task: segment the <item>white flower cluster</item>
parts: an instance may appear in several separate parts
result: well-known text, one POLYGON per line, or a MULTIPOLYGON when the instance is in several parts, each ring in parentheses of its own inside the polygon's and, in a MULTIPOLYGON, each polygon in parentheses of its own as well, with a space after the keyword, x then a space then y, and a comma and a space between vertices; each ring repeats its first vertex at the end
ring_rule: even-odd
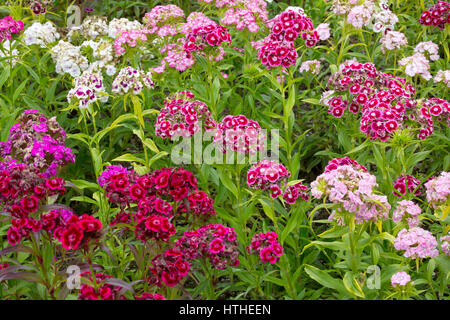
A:
POLYGON ((413 77, 419 75, 424 79, 428 81, 432 77, 429 70, 430 70, 429 62, 423 54, 419 53, 415 53, 414 55, 404 58, 399 61, 399 65, 404 66, 405 68, 405 73, 409 76, 413 77))
POLYGON ((74 37, 78 33, 85 38, 90 40, 94 40, 98 37, 107 35, 108 29, 107 18, 102 16, 87 16, 81 25, 77 27, 72 27, 67 36, 72 41, 74 37))
POLYGON ((96 71, 100 71, 105 68, 107 74, 112 77, 116 73, 116 69, 114 65, 113 58, 113 46, 111 42, 105 39, 101 39, 97 42, 91 40, 85 41, 81 44, 81 48, 86 47, 91 47, 93 54, 93 58, 97 60, 93 62, 89 66, 88 70, 93 72, 96 71))
POLYGON ((80 52, 80 47, 75 46, 68 42, 60 40, 57 45, 52 48, 51 54, 52 58, 56 65, 56 73, 61 74, 69 73, 73 77, 77 77, 81 75, 82 71, 86 70, 89 66, 89 63, 86 57, 83 56, 80 52))
POLYGON ((103 82, 103 78, 101 73, 91 73, 85 71, 81 76, 74 79, 74 88, 69 91, 67 98, 69 103, 73 102, 78 103, 79 108, 84 109, 97 100, 99 100, 104 103, 108 100, 108 96, 104 89, 103 82))
POLYGON ((406 37, 402 32, 394 31, 389 31, 380 39, 381 45, 381 51, 386 54, 386 50, 391 51, 396 49, 400 49, 402 46, 406 46, 408 43, 408 41, 406 37))
POLYGON ((152 76, 151 72, 145 73, 141 70, 137 70, 131 67, 125 67, 119 71, 119 73, 114 80, 112 84, 112 92, 119 95, 124 94, 131 93, 136 95, 140 93, 144 88, 144 86, 148 88, 154 88, 154 83, 152 80, 152 76))
POLYGON ((443 83, 449 88, 450 88, 450 70, 439 70, 435 76, 434 79, 434 83, 442 82, 443 83))
POLYGON ((26 45, 31 45, 35 44, 40 46, 41 48, 45 48, 47 45, 56 41, 60 38, 60 35, 52 24, 52 23, 48 21, 44 24, 37 22, 33 23, 30 27, 25 30, 23 36, 23 40, 26 45))
POLYGON ((140 30, 144 27, 142 25, 139 21, 133 20, 135 21, 131 21, 125 18, 114 18, 114 19, 110 21, 107 32, 108 36, 112 38, 116 38, 119 34, 119 32, 124 31, 136 30, 140 30))
POLYGON ((13 58, 5 59, 1 59, 1 63, 5 64, 9 64, 11 62, 13 68, 18 61, 19 50, 15 49, 16 42, 14 39, 11 43, 9 40, 5 40, 1 45, 3 46, 3 50, 0 49, 0 58, 11 57, 13 58))
POLYGON ((415 47, 414 52, 417 53, 421 53, 428 57, 431 61, 435 61, 439 59, 439 46, 431 41, 426 41, 428 42, 421 42, 415 47))
POLYGON ((320 71, 320 68, 321 64, 319 60, 309 60, 304 62, 303 62, 299 70, 301 72, 308 72, 314 75, 318 75, 320 71))

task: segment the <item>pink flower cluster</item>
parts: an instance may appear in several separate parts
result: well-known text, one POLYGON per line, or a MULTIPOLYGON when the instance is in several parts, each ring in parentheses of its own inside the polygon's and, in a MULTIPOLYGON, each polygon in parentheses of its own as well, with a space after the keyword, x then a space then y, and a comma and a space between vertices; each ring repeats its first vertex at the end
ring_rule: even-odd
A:
POLYGON ((413 77, 419 75, 428 82, 432 77, 430 73, 430 67, 429 62, 425 55, 421 53, 416 53, 411 56, 406 57, 401 59, 398 63, 400 66, 404 66, 404 71, 408 76, 413 77))
POLYGON ((177 34, 178 30, 177 23, 184 19, 185 15, 182 9, 175 5, 170 4, 168 5, 160 5, 156 6, 149 12, 145 14, 143 21, 147 30, 148 30, 150 34, 155 34, 160 37, 173 36, 177 34))
POLYGON ((231 37, 226 27, 216 24, 210 24, 193 29, 192 32, 188 34, 185 40, 184 48, 190 58, 194 53, 203 55, 210 60, 219 61, 223 59, 225 52, 221 45, 226 42, 231 44, 231 37))
POLYGON ((441 247, 442 251, 446 256, 450 256, 450 234, 447 235, 440 238, 441 243, 441 247))
POLYGON ((158 255, 152 259, 151 264, 149 268, 149 273, 148 282, 159 287, 165 286, 172 287, 176 285, 189 273, 190 265, 184 253, 179 250, 175 248, 166 250, 163 254, 158 255))
POLYGON ((421 208, 416 204, 412 201, 407 200, 403 200, 398 202, 397 206, 393 213, 393 221, 398 222, 402 221, 408 224, 409 228, 417 227, 420 222, 418 217, 421 213, 421 208))
POLYGON ((233 228, 226 227, 220 224, 210 224, 193 231, 186 231, 182 237, 177 242, 177 247, 187 259, 208 259, 213 268, 221 270, 225 269, 228 266, 239 266, 238 254, 239 256, 238 243, 236 238, 236 234, 233 228))
POLYGON ((446 24, 450 24, 450 3, 443 1, 438 1, 438 3, 432 6, 423 12, 419 20, 420 24, 438 27, 442 30, 444 29, 446 24))
POLYGON ((435 122, 445 122, 448 128, 450 125, 450 103, 444 99, 434 98, 431 98, 424 100, 420 107, 415 114, 410 115, 410 119, 415 121, 416 123, 420 125, 418 136, 422 140, 431 135, 434 131, 434 126, 435 122))
POLYGON ((165 297, 159 294, 155 293, 147 293, 145 292, 138 296, 135 296, 135 300, 167 300, 165 297))
POLYGON ((15 34, 20 34, 20 33, 23 29, 23 21, 19 20, 14 20, 11 16, 7 16, 1 19, 0 20, 0 43, 1 43, 5 40, 12 40, 12 36, 15 34))
POLYGON ((332 203, 337 204, 328 220, 336 220, 339 224, 344 225, 349 213, 354 214, 356 223, 361 223, 369 221, 377 221, 380 219, 387 219, 391 208, 386 196, 376 194, 374 189, 378 186, 376 182, 376 177, 365 170, 356 165, 350 164, 344 164, 317 177, 315 181, 311 183, 311 192, 313 197, 317 199, 325 198, 332 203))
POLYGON ((213 140, 221 152, 225 153, 228 151, 233 151, 245 154, 255 154, 260 151, 264 150, 265 142, 266 138, 258 122, 253 120, 250 120, 243 115, 231 116, 233 115, 228 115, 221 121, 223 122, 217 124, 217 130, 214 136, 213 140))
POLYGON ((309 200, 308 188, 300 182, 285 187, 287 180, 291 175, 291 174, 284 165, 274 161, 262 160, 254 164, 249 170, 247 174, 247 182, 248 186, 254 189, 269 190, 271 198, 277 198, 282 195, 285 201, 290 204, 294 204, 300 196, 305 201, 309 200), (284 186, 284 192, 282 189, 284 186))
POLYGON ((397 287, 399 286, 403 287, 407 285, 407 284, 411 282, 411 277, 405 272, 396 272, 391 278, 391 283, 393 287, 397 287))
POLYGON ((425 183, 426 192, 426 196, 427 200, 434 209, 436 209, 443 204, 448 203, 450 196, 450 173, 444 171, 438 176, 432 178, 425 183))
POLYGON ((260 28, 258 22, 266 23, 268 19, 268 13, 266 9, 267 6, 265 0, 235 0, 227 6, 228 8, 220 22, 226 25, 235 25, 236 29, 240 31, 247 29, 250 31, 248 32, 256 33, 260 28))
POLYGON ((133 30, 121 32, 117 37, 114 42, 114 47, 116 55, 119 56, 125 54, 127 46, 132 48, 135 47, 139 44, 148 40, 147 35, 148 31, 144 29, 145 30, 133 30))
POLYGON ((413 176, 409 175, 406 175, 406 177, 403 173, 394 183, 393 187, 394 189, 393 194, 400 198, 402 195, 406 195, 408 191, 413 194, 417 196, 421 195, 420 187, 419 186, 421 182, 421 181, 413 176))
POLYGON ((247 248, 248 253, 251 254, 254 252, 258 253, 263 263, 269 262, 271 264, 278 262, 283 253, 283 249, 277 239, 277 234, 274 232, 268 232, 266 233, 261 233, 255 234, 251 240, 251 244, 247 248))
POLYGON ((30 168, 34 168, 40 172, 45 178, 56 176, 59 169, 67 164, 75 162, 75 156, 70 148, 65 146, 66 133, 58 123, 55 117, 48 119, 41 113, 34 109, 32 110, 27 110, 18 118, 18 122, 10 128, 10 133, 7 142, 0 142, 0 156, 7 161, 19 161, 27 164, 30 168))
POLYGON ((398 234, 395 240, 394 245, 395 249, 405 251, 403 255, 408 258, 414 259, 421 258, 432 258, 437 256, 440 252, 436 249, 437 245, 437 242, 434 236, 430 232, 419 227, 415 227, 408 230, 403 228, 398 234))
POLYGON ((285 11, 268 22, 268 25, 271 30, 271 34, 255 45, 259 49, 258 57, 267 68, 282 66, 286 68, 295 64, 298 56, 294 43, 299 36, 304 40, 307 47, 312 47, 320 40, 318 32, 313 29, 313 24, 310 18, 303 14, 298 13, 292 10, 285 11))
POLYGON ((349 157, 346 157, 342 158, 335 158, 329 161, 326 167, 325 168, 324 173, 327 173, 337 169, 340 166, 347 165, 351 165, 356 170, 360 170, 366 172, 368 172, 367 168, 360 164, 356 161, 349 158, 349 157))
POLYGON ((402 32, 394 31, 388 31, 380 40, 381 46, 381 50, 384 54, 387 51, 397 50, 404 46, 408 45, 408 41, 406 37, 402 32))
POLYGON ((155 134, 162 138, 185 137, 190 137, 200 130, 202 125, 206 131, 210 131, 214 129, 216 125, 206 104, 197 100, 193 100, 195 97, 190 91, 177 93, 175 94, 165 100, 165 104, 158 115, 155 126, 155 134))
POLYGON ((154 73, 162 73, 166 70, 166 66, 174 68, 179 71, 184 71, 188 68, 195 64, 195 61, 192 56, 185 51, 183 43, 170 43, 164 47, 160 50, 161 54, 167 54, 161 61, 160 66, 153 68, 154 73))

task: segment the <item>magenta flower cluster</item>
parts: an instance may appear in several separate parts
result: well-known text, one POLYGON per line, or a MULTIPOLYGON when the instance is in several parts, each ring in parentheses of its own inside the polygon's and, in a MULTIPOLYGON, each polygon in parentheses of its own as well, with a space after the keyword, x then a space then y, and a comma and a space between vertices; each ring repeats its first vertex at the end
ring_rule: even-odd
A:
POLYGON ((49 178, 57 175, 59 169, 67 164, 75 162, 75 156, 70 148, 65 146, 66 133, 57 122, 55 117, 48 119, 36 109, 31 109, 26 111, 18 118, 18 122, 10 128, 10 133, 7 142, 0 142, 0 156, 7 161, 17 161, 25 163, 31 168, 38 170, 44 177, 49 178))
POLYGON ((408 192, 417 196, 421 195, 421 192, 420 187, 421 181, 413 176, 409 175, 402 174, 401 176, 397 178, 394 182, 393 188, 394 188, 393 194, 397 196, 398 197, 405 196, 408 192))
POLYGON ((450 3, 443 1, 438 1, 437 4, 433 5, 423 12, 419 20, 420 24, 437 27, 442 30, 444 29, 446 24, 450 24, 450 3))
POLYGON ((16 34, 20 34, 23 29, 23 21, 14 19, 10 16, 7 16, 1 19, 0 20, 0 43, 1 43, 6 40, 12 40, 13 35, 16 34))
POLYGON ((281 245, 277 239, 278 235, 274 232, 268 232, 266 233, 261 233, 255 234, 251 240, 251 244, 247 248, 248 253, 251 254, 255 252, 259 254, 260 258, 263 263, 269 262, 271 264, 278 262, 283 253, 283 249, 281 245))

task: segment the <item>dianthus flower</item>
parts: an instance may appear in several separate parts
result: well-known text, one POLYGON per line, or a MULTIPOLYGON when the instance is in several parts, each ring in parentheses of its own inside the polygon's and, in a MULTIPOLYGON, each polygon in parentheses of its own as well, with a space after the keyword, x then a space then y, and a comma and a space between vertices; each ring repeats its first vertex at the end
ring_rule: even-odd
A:
POLYGON ((329 24, 327 23, 322 23, 318 25, 315 30, 316 30, 319 38, 319 40, 323 41, 328 39, 330 36, 330 31, 329 24))
POLYGON ((439 251, 436 249, 437 245, 437 242, 434 236, 430 232, 419 227, 415 227, 408 230, 402 229, 398 234, 395 240, 394 245, 395 249, 405 251, 403 254, 405 257, 413 259, 422 258, 432 258, 438 255, 439 251))
POLYGON ((450 234, 443 236, 440 238, 441 243, 441 247, 442 251, 446 256, 450 256, 450 234))
POLYGON ((186 213, 186 215, 192 214, 193 216, 200 217, 206 219, 211 216, 216 214, 214 206, 213 207, 214 199, 210 198, 205 192, 199 191, 195 191, 188 196, 188 204, 183 203, 182 202, 178 208, 178 213, 181 214, 186 213))
POLYGON ((62 75, 68 72, 72 77, 76 77, 80 76, 82 72, 88 69, 89 65, 87 58, 82 55, 80 51, 80 47, 75 46, 70 43, 63 40, 60 40, 51 50, 51 54, 52 58, 56 65, 55 69, 57 73, 62 75))
POLYGON ((229 266, 239 266, 238 254, 239 256, 238 244, 235 232, 233 228, 226 227, 220 224, 213 224, 211 225, 207 225, 193 231, 186 231, 182 237, 177 242, 177 247, 187 259, 208 259, 214 268, 222 270, 229 266))
POLYGON ((25 111, 19 118, 17 123, 10 128, 10 132, 7 142, 0 142, 0 156, 9 161, 15 160, 23 162, 41 172, 42 176, 47 178, 55 176, 60 168, 67 164, 75 162, 75 157, 71 149, 65 146, 66 133, 57 122, 55 117, 48 119, 41 113, 37 110, 31 109, 25 111))
POLYGON ((417 227, 420 222, 418 217, 421 212, 421 208, 412 201, 407 200, 403 200, 398 202, 397 206, 393 213, 393 221, 398 222, 402 221, 407 223, 410 228, 417 227))
POLYGON ((182 9, 175 5, 170 4, 162 6, 160 5, 154 7, 151 11, 146 13, 143 19, 146 29, 148 29, 150 34, 156 34, 160 37, 173 36, 178 33, 177 23, 185 17, 185 15, 182 9))
POLYGON ((420 126, 419 132, 417 136, 422 140, 431 135, 434 131, 434 125, 441 122, 445 123, 447 127, 450 126, 450 103, 444 99, 434 98, 430 98, 423 101, 419 99, 418 106, 415 110, 415 114, 410 114, 410 119, 414 121, 416 125, 420 126))
POLYGON ((55 238, 61 242, 63 248, 67 250, 88 249, 91 244, 97 242, 101 236, 102 223, 97 219, 84 213, 81 217, 74 215, 67 219, 64 226, 54 231, 55 238))
POLYGON ((431 26, 439 27, 439 29, 443 30, 446 24, 450 24, 450 3, 443 1, 438 1, 437 4, 433 5, 423 12, 419 20, 420 24, 431 26))
POLYGON ((262 262, 264 263, 268 262, 271 264, 278 262, 283 253, 283 249, 277 239, 277 234, 274 232, 269 232, 265 233, 259 233, 254 235, 251 240, 251 244, 247 248, 248 253, 251 254, 254 252, 258 253, 262 262))
POLYGON ((184 253, 179 250, 174 248, 166 250, 163 254, 158 255, 152 259, 151 264, 149 268, 149 275, 148 282, 159 287, 165 286, 172 287, 176 285, 189 273, 190 265, 184 253))
POLYGON ((450 173, 444 171, 438 176, 432 178, 425 183, 426 193, 427 200, 434 209, 436 209, 440 206, 444 204, 448 203, 450 194, 450 173))
POLYGON ((60 35, 50 21, 48 21, 44 24, 37 22, 35 22, 29 27, 24 31, 24 35, 23 40, 26 45, 38 45, 42 48, 45 48, 49 44, 54 42, 60 38, 60 35))
POLYGON ((349 158, 349 157, 346 157, 342 158, 335 158, 329 161, 326 167, 325 168, 324 173, 327 173, 337 169, 340 166, 347 165, 351 165, 356 170, 360 170, 366 172, 368 172, 367 168, 363 166, 356 161, 349 158))
POLYGON ((439 59, 439 46, 431 41, 426 41, 428 42, 421 42, 415 47, 414 52, 417 53, 422 53, 432 61, 435 61, 439 59))
POLYGON ((340 224, 344 224, 349 213, 354 215, 356 223, 360 224, 364 222, 371 221, 377 222, 380 219, 387 219, 391 207, 387 200, 387 196, 375 194, 375 189, 378 185, 376 182, 376 177, 364 170, 353 165, 346 164, 340 165, 335 169, 318 176, 315 181, 311 183, 311 194, 315 199, 325 198, 330 202, 337 205, 330 216, 328 220, 335 220, 340 224))
POLYGON ((193 29, 191 33, 189 33, 185 39, 184 46, 184 50, 188 53, 188 57, 195 53, 203 55, 211 61, 219 61, 223 59, 225 53, 223 47, 221 46, 224 42, 231 44, 231 37, 226 27, 224 27, 218 24, 210 24, 193 29))
POLYGON ((391 283, 393 287, 401 286, 402 287, 406 286, 407 284, 411 282, 411 277, 405 272, 396 272, 391 278, 391 283))
POLYGON ((137 70, 131 67, 126 67, 121 69, 118 74, 113 81, 112 86, 112 92, 116 94, 125 94, 129 93, 137 95, 145 88, 154 88, 154 83, 150 72, 144 73, 143 71, 137 70))
POLYGON ((406 37, 402 32, 394 31, 389 31, 380 39, 381 45, 381 51, 386 54, 386 51, 390 51, 399 49, 403 46, 405 46, 409 43, 406 37))
POLYGON ((436 74, 433 81, 435 82, 433 83, 437 83, 441 82, 449 88, 450 88, 450 70, 439 70, 436 74))
POLYGON ((228 8, 225 13, 223 18, 221 19, 221 23, 228 25, 235 25, 236 29, 241 31, 247 29, 253 33, 257 32, 260 28, 258 24, 259 20, 262 23, 266 23, 268 19, 268 13, 266 8, 267 6, 265 0, 234 0, 229 3, 226 7, 228 8))
POLYGON ((113 277, 102 273, 95 273, 95 281, 97 284, 97 291, 94 287, 94 281, 90 271, 85 271, 81 273, 81 276, 87 279, 91 282, 91 285, 87 284, 82 284, 78 293, 78 300, 126 300, 126 298, 120 293, 122 288, 119 286, 115 286, 107 283, 108 279, 110 279, 113 277))
POLYGON ((137 46, 141 43, 147 41, 147 30, 131 30, 127 31, 120 32, 117 38, 115 39, 114 44, 115 52, 117 56, 121 56, 121 55, 125 54, 127 46, 132 48, 137 46))
POLYGON ((36 15, 45 14, 47 11, 47 7, 48 7, 53 4, 53 0, 26 0, 25 4, 28 5, 32 12, 36 15))
POLYGON ((109 37, 114 39, 121 33, 119 32, 124 32, 134 30, 139 30, 143 29, 143 27, 137 20, 131 21, 126 18, 113 18, 115 19, 111 20, 108 26, 108 30, 107 33, 109 37))
POLYGON ((91 104, 98 100, 104 103, 108 100, 108 96, 103 85, 103 78, 101 74, 97 72, 93 73, 85 71, 80 77, 75 77, 73 81, 75 86, 68 92, 67 99, 70 104, 72 101, 78 105, 80 109, 86 109, 91 104))
POLYGON ((219 150, 224 153, 233 151, 245 154, 255 154, 260 151, 264 150, 265 137, 258 122, 253 120, 250 120, 243 115, 234 116, 228 115, 221 121, 223 122, 217 124, 217 130, 213 139, 219 150))
POLYGON ((90 40, 94 40, 101 37, 107 35, 108 31, 108 27, 107 18, 102 16, 87 16, 79 27, 72 27, 67 35, 68 39, 72 40, 75 35, 80 34, 84 38, 90 40))
POLYGON ((16 34, 20 34, 23 29, 23 21, 19 20, 14 20, 11 16, 7 16, 1 19, 0 20, 0 43, 1 43, 5 40, 12 40, 13 35, 16 34))
POLYGON ((155 134, 163 138, 171 138, 179 136, 186 137, 191 137, 203 126, 207 132, 214 129, 216 125, 206 104, 197 100, 193 100, 194 96, 189 92, 186 93, 177 93, 165 100, 165 105, 161 110, 157 118, 155 126, 155 134))
POLYGON ((351 24, 354 28, 360 29, 364 26, 368 26, 370 22, 375 9, 375 6, 372 1, 363 1, 365 2, 361 5, 356 6, 352 8, 349 12, 347 16, 347 23, 351 24))
POLYGON ((145 292, 140 295, 136 296, 135 295, 135 300, 167 300, 165 297, 157 293, 149 293, 145 292))
POLYGON ((320 65, 321 65, 319 60, 309 60, 304 62, 303 62, 299 70, 301 72, 308 72, 314 75, 318 75, 320 72, 320 65))
POLYGON ((417 196, 421 195, 420 187, 418 188, 419 184, 420 186, 421 181, 413 176, 409 175, 406 175, 406 177, 403 173, 401 176, 397 178, 393 185, 394 191, 392 193, 398 197, 401 197, 401 195, 406 195, 408 191, 413 194, 417 196))
POLYGON ((398 64, 405 67, 405 72, 408 76, 413 77, 419 75, 424 79, 428 81, 432 77, 429 71, 430 69, 429 62, 425 56, 421 53, 415 53, 414 55, 401 59, 398 64))

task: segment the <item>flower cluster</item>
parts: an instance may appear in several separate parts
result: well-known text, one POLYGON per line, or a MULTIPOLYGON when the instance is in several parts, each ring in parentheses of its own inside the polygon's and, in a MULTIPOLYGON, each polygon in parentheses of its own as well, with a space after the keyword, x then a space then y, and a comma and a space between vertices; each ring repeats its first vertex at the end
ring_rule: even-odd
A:
POLYGON ((195 191, 188 196, 188 205, 182 202, 178 208, 178 213, 181 214, 186 213, 187 216, 190 213, 197 217, 203 217, 201 218, 206 219, 211 216, 216 214, 215 209, 213 205, 214 199, 210 198, 205 192, 199 191, 195 191))
POLYGON ((84 19, 82 24, 78 27, 72 27, 67 36, 71 40, 79 34, 86 39, 90 40, 94 40, 103 36, 107 35, 108 31, 107 17, 95 16, 89 16, 84 19))
POLYGON ((385 33, 385 35, 380 39, 381 45, 381 51, 386 54, 386 50, 389 51, 400 49, 402 46, 406 46, 408 43, 408 41, 406 37, 402 32, 394 31, 389 31, 385 33))
MULTIPOLYGON (((227 9, 220 23, 227 25, 235 25, 236 29, 240 31, 248 29, 248 31, 253 33, 257 32, 260 28, 257 21, 261 21, 263 23, 267 22, 268 18, 268 13, 266 9, 267 6, 265 0, 235 0, 227 5, 227 9)), ((218 3, 216 1, 216 6, 218 3)))
POLYGON ((176 23, 181 20, 184 19, 185 15, 182 9, 175 5, 170 4, 162 6, 160 5, 154 7, 150 12, 146 13, 143 22, 145 23, 145 27, 149 32, 151 34, 155 34, 160 37, 173 36, 177 34, 179 30, 178 29, 176 23))
POLYGON ((171 138, 180 136, 185 137, 191 137, 203 126, 206 131, 209 131, 214 129, 216 125, 206 104, 197 100, 192 100, 195 98, 193 94, 188 91, 188 92, 177 93, 166 99, 164 107, 160 111, 155 124, 155 134, 163 138, 171 138))
POLYGON ((71 149, 65 146, 66 133, 57 122, 55 117, 48 119, 41 113, 34 109, 30 109, 25 111, 19 118, 17 123, 11 127, 9 136, 7 142, 0 142, 0 155, 8 161, 20 161, 25 163, 32 168, 38 170, 44 177, 48 178, 56 175, 58 171, 62 166, 75 161, 75 157, 71 149))
POLYGON ((431 204, 432 207, 436 209, 443 204, 448 203, 450 196, 450 173, 444 171, 438 176, 431 179, 425 183, 427 201, 431 204))
POLYGON ((138 296, 135 296, 135 300, 167 300, 165 297, 159 294, 155 293, 147 293, 145 292, 138 296))
POLYGON ((276 198, 282 193, 281 189, 281 185, 287 181, 291 174, 284 165, 274 161, 263 160, 256 163, 248 170, 247 177, 247 182, 248 186, 255 189, 266 190, 271 190, 271 198, 276 198))
POLYGON ((326 167, 325 168, 324 173, 327 173, 337 169, 340 166, 347 165, 351 165, 356 170, 360 170, 366 172, 368 172, 367 168, 363 166, 356 161, 349 158, 349 157, 346 157, 342 158, 335 158, 329 161, 326 167))
POLYGON ((125 298, 120 292, 122 288, 118 286, 116 286, 106 283, 106 282, 113 277, 102 273, 95 273, 95 283, 98 285, 94 289, 94 280, 90 271, 85 271, 81 273, 81 276, 89 280, 92 285, 86 284, 82 284, 78 293, 78 300, 117 300, 115 299, 125 300, 125 298))
POLYGON ((434 98, 429 98, 422 102, 421 100, 419 103, 419 108, 416 109, 416 113, 410 115, 416 123, 420 125, 420 129, 417 137, 423 140, 434 132, 434 127, 435 121, 440 122, 446 122, 447 126, 450 126, 450 103, 444 99, 434 98))
POLYGON ((60 38, 60 35, 50 21, 49 21, 44 24, 38 23, 40 22, 35 22, 29 27, 25 30, 23 36, 23 40, 26 45, 38 45, 42 48, 44 48, 48 45, 56 41, 60 38))
POLYGON ((62 75, 68 73, 73 77, 80 76, 82 72, 86 70, 90 66, 87 58, 82 55, 79 47, 75 46, 70 43, 63 40, 60 40, 57 45, 52 48, 51 53, 52 58, 56 65, 55 69, 57 73, 62 75))
POLYGON ((226 227, 220 224, 213 224, 204 226, 196 230, 190 231, 186 231, 182 237, 177 242, 177 247, 187 259, 199 259, 201 258, 208 259, 210 263, 214 268, 222 270, 229 266, 239 266, 238 254, 239 255, 238 245, 235 232, 233 228, 226 227))
POLYGON ((258 253, 263 263, 269 262, 271 264, 278 262, 283 253, 283 249, 277 239, 277 234, 273 232, 268 232, 266 233, 261 233, 255 234, 251 240, 251 244, 247 248, 248 253, 251 254, 254 252, 258 253))
POLYGON ((126 31, 120 32, 117 38, 115 39, 114 44, 115 52, 117 56, 119 56, 123 55, 126 51, 126 47, 132 47, 130 48, 136 47, 142 42, 147 41, 147 30, 129 30, 131 31, 126 31))
POLYGON ((411 277, 405 272, 396 272, 391 278, 391 284, 393 287, 397 287, 399 286, 403 287, 407 285, 410 281, 411 283, 411 277))
POLYGON ((101 73, 91 73, 86 71, 79 77, 74 78, 74 87, 68 92, 67 99, 70 104, 72 102, 78 105, 80 109, 86 109, 91 104, 98 100, 104 103, 108 100, 108 96, 105 91, 103 84, 103 78, 101 73))
POLYGON ((152 259, 151 264, 152 264, 149 268, 149 275, 148 282, 159 287, 165 286, 172 287, 176 285, 187 275, 189 271, 190 265, 184 253, 177 249, 168 249, 162 254, 158 255, 152 259))
POLYGON ((421 42, 415 47, 414 52, 416 53, 420 53, 426 55, 431 61, 435 61, 439 59, 439 46, 431 41, 426 41, 428 42, 421 42))
POLYGON ((360 29, 364 26, 368 26, 370 22, 375 9, 375 4, 371 1, 363 1, 362 5, 353 6, 348 13, 347 18, 347 23, 351 24, 354 28, 360 29))
POLYGON ((403 228, 398 234, 395 240, 394 245, 395 249, 405 251, 403 255, 408 258, 414 259, 421 258, 432 258, 438 255, 439 251, 436 249, 437 245, 437 242, 434 236, 430 232, 419 227, 409 228, 409 230, 403 228))
POLYGON ((433 5, 423 12, 419 20, 419 23, 425 25, 438 27, 442 30, 444 29, 446 24, 450 24, 450 3, 443 1, 438 1, 437 4, 433 5))
POLYGON ((439 70, 436 74, 433 81, 435 82, 433 83, 437 83, 441 82, 449 88, 450 88, 450 70, 439 70))
POLYGON ((318 75, 320 72, 320 67, 321 65, 319 60, 309 60, 303 62, 299 70, 301 72, 308 72, 312 74, 313 75, 318 75))
POLYGON ((417 196, 421 195, 420 187, 419 186, 421 182, 421 181, 413 176, 409 175, 406 175, 406 177, 403 173, 401 176, 397 178, 393 185, 394 190, 393 194, 399 197, 406 195, 408 191, 413 194, 417 196))
POLYGON ((137 70, 131 67, 125 67, 119 71, 118 75, 114 79, 112 85, 112 92, 119 95, 124 94, 130 93, 136 95, 140 93, 144 88, 154 88, 154 83, 152 80, 152 76, 150 72, 146 73, 140 70, 137 70))
POLYGON ((53 2, 53 0, 27 0, 26 3, 34 14, 36 15, 45 14, 47 11, 47 7, 51 6, 53 2))
POLYGON ((63 248, 67 250, 87 249, 91 243, 96 242, 101 236, 102 223, 97 219, 92 216, 84 214, 80 217, 74 215, 70 216, 65 223, 64 227, 59 228, 54 231, 54 235, 57 240, 61 242, 63 248))
POLYGON ((266 137, 263 133, 258 121, 250 120, 243 115, 231 116, 233 115, 228 115, 221 121, 223 122, 217 124, 217 130, 214 136, 213 141, 221 152, 225 153, 231 151, 247 154, 255 154, 260 151, 264 150, 266 137))
POLYGON ((421 53, 416 53, 413 55, 399 60, 398 64, 405 67, 405 72, 408 76, 413 77, 419 74, 423 79, 427 80, 427 81, 431 79, 430 68, 429 62, 425 56, 421 53))
POLYGON ((109 37, 114 39, 122 32, 124 32, 134 30, 139 30, 143 29, 143 28, 142 24, 135 20, 131 21, 126 18, 115 18, 109 22, 107 33, 109 37))
POLYGON ((193 53, 205 55, 209 60, 219 61, 223 59, 225 52, 221 45, 226 42, 231 44, 231 37, 226 27, 222 26, 218 24, 211 24, 203 26, 194 29, 187 36, 184 43, 184 48, 187 53, 189 58, 193 53))
POLYGON ((356 223, 362 223, 368 221, 372 221, 376 222, 380 219, 387 219, 391 207, 387 200, 387 196, 375 194, 375 186, 377 188, 376 177, 364 170, 353 165, 345 164, 339 166, 335 169, 324 173, 316 178, 316 179, 311 185, 311 193, 314 198, 319 199, 325 197, 331 202, 337 205, 330 216, 328 220, 335 220, 340 224, 345 224, 349 213, 354 214, 356 223))
POLYGON ((403 200, 398 202, 397 206, 393 213, 393 221, 398 222, 402 221, 407 223, 410 228, 417 227, 420 222, 418 217, 421 212, 421 208, 416 204, 412 201, 407 200, 403 200))
POLYGON ((450 234, 447 235, 440 238, 441 243, 441 247, 442 251, 446 256, 450 256, 450 234))
POLYGON ((0 20, 0 43, 1 43, 6 40, 12 40, 13 35, 16 34, 20 34, 23 29, 23 21, 19 20, 14 20, 11 16, 7 16, 1 19, 0 20))

